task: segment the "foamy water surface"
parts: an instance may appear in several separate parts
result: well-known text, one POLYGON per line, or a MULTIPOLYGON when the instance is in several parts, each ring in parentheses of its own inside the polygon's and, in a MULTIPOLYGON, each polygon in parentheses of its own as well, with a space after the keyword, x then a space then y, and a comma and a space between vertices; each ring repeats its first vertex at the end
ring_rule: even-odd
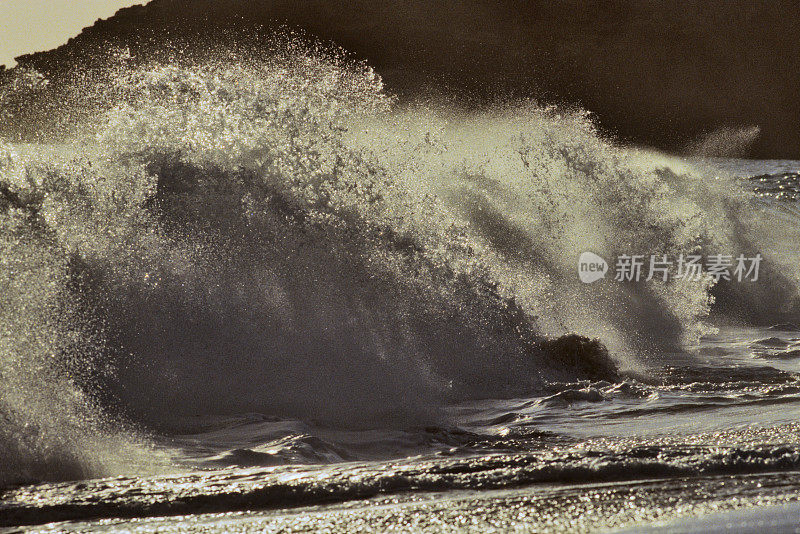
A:
MULTIPOLYGON (((117 529, 116 518, 138 518, 144 530, 180 524, 187 529, 278 528, 300 507, 345 503, 318 521, 346 521, 350 505, 375 529, 389 516, 450 499, 453 508, 523 501, 519 518, 500 514, 498 529, 533 523, 523 512, 537 509, 541 528, 563 529, 583 485, 601 499, 596 525, 621 526, 629 520, 617 482, 646 486, 634 508, 655 518, 677 498, 705 513, 720 504, 722 477, 740 490, 738 506, 789 501, 798 490, 790 475, 799 471, 800 359, 799 162, 678 158, 615 143, 601 135, 587 114, 521 102, 470 113, 429 104, 400 105, 385 93, 372 69, 292 41, 265 58, 137 67, 114 64, 103 75, 104 91, 79 86, 64 106, 78 109, 68 132, 56 141, 0 144, 0 470, 2 527, 72 521, 57 528, 117 529), (580 283, 576 259, 586 250, 601 255, 763 255, 759 281, 716 281, 706 272, 697 280, 580 283), (530 502, 537 490, 555 495, 550 509, 530 502), (772 485, 758 492, 753 477, 772 485), (178 515, 177 524, 154 518, 178 515)), ((407 523, 409 531, 437 527, 407 523)))

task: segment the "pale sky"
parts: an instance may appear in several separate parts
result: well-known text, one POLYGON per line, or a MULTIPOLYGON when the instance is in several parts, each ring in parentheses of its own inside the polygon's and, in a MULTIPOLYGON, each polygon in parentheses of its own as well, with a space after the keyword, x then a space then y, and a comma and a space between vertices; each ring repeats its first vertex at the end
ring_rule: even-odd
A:
POLYGON ((15 64, 13 58, 23 54, 51 49, 65 43, 69 38, 77 35, 84 27, 92 25, 98 18, 109 18, 120 8, 148 2, 144 0, 0 0, 0 63, 10 67, 15 64))

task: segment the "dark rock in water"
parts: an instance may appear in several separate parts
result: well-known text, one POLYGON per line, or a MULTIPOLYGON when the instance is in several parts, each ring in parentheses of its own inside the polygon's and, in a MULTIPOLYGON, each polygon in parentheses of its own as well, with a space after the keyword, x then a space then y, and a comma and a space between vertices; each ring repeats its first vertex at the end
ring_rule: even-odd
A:
POLYGON ((582 378, 593 380, 602 380, 617 381, 620 377, 618 367, 609 354, 605 346, 597 339, 593 340, 576 334, 569 334, 559 338, 541 343, 541 348, 550 354, 554 360, 578 372, 582 378))
POLYGON ((20 56, 18 63, 40 70, 53 79, 78 66, 90 65, 97 56, 113 47, 128 48, 133 59, 146 63, 165 42, 177 43, 173 50, 241 40, 248 30, 271 31, 278 27, 299 28, 324 41, 338 44, 373 66, 384 78, 390 91, 405 97, 451 94, 453 99, 489 102, 502 96, 533 97, 546 102, 577 104, 597 114, 600 124, 625 140, 666 149, 682 149, 693 140, 706 137, 721 128, 758 125, 762 131, 751 155, 763 158, 800 158, 800 104, 795 95, 800 77, 800 41, 797 36, 796 3, 789 1, 669 2, 582 0, 513 2, 509 0, 444 0, 436 2, 376 2, 365 0, 251 0, 153 0, 150 4, 122 9, 112 19, 99 21, 56 51, 20 56))

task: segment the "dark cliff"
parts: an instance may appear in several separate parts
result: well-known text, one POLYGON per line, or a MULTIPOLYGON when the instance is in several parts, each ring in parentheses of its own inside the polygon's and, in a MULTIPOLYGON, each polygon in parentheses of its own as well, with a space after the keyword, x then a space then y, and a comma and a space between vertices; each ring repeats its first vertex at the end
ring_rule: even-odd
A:
POLYGON ((95 51, 113 44, 128 46, 135 56, 147 57, 164 39, 199 47, 209 38, 216 42, 258 27, 296 26, 324 41, 332 41, 375 67, 383 75, 389 90, 406 99, 436 87, 472 105, 505 96, 532 96, 544 102, 576 104, 595 112, 601 126, 621 140, 679 151, 704 134, 722 127, 761 126, 761 135, 751 153, 753 157, 800 158, 800 7, 795 1, 725 1, 601 0, 527 1, 500 0, 378 1, 356 0, 155 0, 148 4, 120 10, 113 18, 99 22, 56 50, 19 57, 19 63, 37 68, 55 79, 71 65, 90 61, 95 51))

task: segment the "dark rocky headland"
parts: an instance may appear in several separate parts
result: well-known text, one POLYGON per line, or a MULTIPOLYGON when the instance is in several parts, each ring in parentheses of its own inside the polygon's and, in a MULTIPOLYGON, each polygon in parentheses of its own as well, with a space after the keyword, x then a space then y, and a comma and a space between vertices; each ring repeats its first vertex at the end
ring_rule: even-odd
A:
MULTIPOLYGON (((128 48, 134 60, 164 59, 164 45, 200 50, 210 42, 217 46, 235 42, 239 36, 268 33, 280 27, 300 30, 327 43, 334 43, 373 66, 383 77, 388 90, 406 100, 424 95, 447 99, 450 104, 473 107, 508 98, 532 97, 541 102, 583 107, 593 112, 602 128, 621 142, 629 142, 676 152, 691 150, 715 132, 736 132, 739 128, 760 127, 758 140, 743 152, 755 158, 800 158, 800 9, 795 1, 760 1, 566 0, 562 1, 460 0, 421 1, 315 0, 155 0, 146 5, 123 9, 110 19, 100 21, 57 49, 18 57, 19 66, 35 68, 49 78, 54 88, 77 67, 89 65, 111 47, 128 48)), ((30 138, 54 108, 34 99, 8 104, 0 135, 21 139, 30 138)))

